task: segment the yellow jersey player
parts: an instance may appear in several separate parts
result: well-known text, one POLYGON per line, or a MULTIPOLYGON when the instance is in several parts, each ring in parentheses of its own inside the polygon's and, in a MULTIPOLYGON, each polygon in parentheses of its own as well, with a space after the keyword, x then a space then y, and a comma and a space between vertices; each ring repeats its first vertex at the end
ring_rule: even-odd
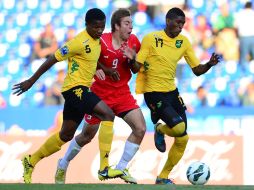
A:
MULTIPOLYGON (((131 65, 128 59, 123 54, 122 50, 124 46, 135 47, 137 53, 140 48, 140 42, 134 34, 131 34, 133 28, 130 10, 121 8, 113 12, 111 19, 111 33, 104 33, 101 37, 101 53, 99 61, 99 64, 108 75, 101 79, 95 76, 95 80, 90 89, 103 100, 113 111, 117 116, 121 118, 131 127, 132 131, 125 144, 123 153, 119 162, 112 173, 110 169, 109 161, 111 146, 113 139, 113 128, 105 127, 100 127, 98 136, 99 140, 100 160, 100 168, 98 172, 98 178, 101 180, 109 179, 115 176, 114 173, 119 170, 123 172, 123 175, 119 177, 128 183, 136 184, 137 180, 132 176, 128 170, 127 166, 137 152, 144 136, 146 128, 144 116, 131 93, 128 84, 131 77, 131 65)), ((85 124, 81 133, 74 138, 70 143, 69 147, 63 158, 59 160, 55 178, 55 183, 65 183, 66 174, 70 161, 80 152, 82 147, 91 142, 99 128, 100 121, 97 117, 85 114, 85 124)))
POLYGON ((164 138, 165 134, 171 137, 174 137, 174 142, 168 153, 168 158, 162 170, 158 176, 155 183, 158 184, 173 184, 174 182, 168 178, 169 174, 182 157, 183 155, 189 138, 187 132, 187 120, 185 112, 186 108, 175 84, 177 62, 183 57, 191 68, 196 77, 207 72, 210 68, 218 63, 220 58, 217 54, 213 53, 209 61, 205 64, 200 64, 189 41, 185 36, 180 34, 185 23, 185 14, 180 8, 171 8, 166 15, 166 28, 163 30, 152 32, 144 36, 141 44, 141 48, 135 59, 135 52, 131 49, 126 49, 125 54, 128 58, 132 59, 133 65, 138 73, 136 81, 136 93, 140 94, 144 94, 144 98, 147 105, 151 111, 151 116, 152 120, 155 125, 155 131, 154 135, 155 145, 158 150, 162 152, 166 152, 166 144, 164 138), (165 124, 157 123, 160 118, 165 124))
MULTIPOLYGON (((61 149, 61 146, 72 139, 76 130, 83 119, 85 113, 95 115, 102 120, 101 125, 111 127, 115 116, 112 110, 96 95, 89 90, 95 73, 101 50, 100 39, 105 27, 106 16, 100 9, 94 8, 87 11, 85 18, 86 28, 73 39, 66 43, 44 62, 31 78, 13 86, 14 94, 19 95, 31 88, 34 83, 38 80, 40 76, 48 70, 51 66, 60 61, 68 59, 68 70, 62 88, 62 94, 65 100, 63 111, 63 122, 61 130, 50 137, 45 142, 37 151, 30 155, 26 155, 22 160, 24 171, 23 177, 25 183, 32 183, 32 173, 34 168, 39 161, 45 157, 49 156, 61 149)), ((123 173, 119 171, 116 175, 120 176, 123 173)))

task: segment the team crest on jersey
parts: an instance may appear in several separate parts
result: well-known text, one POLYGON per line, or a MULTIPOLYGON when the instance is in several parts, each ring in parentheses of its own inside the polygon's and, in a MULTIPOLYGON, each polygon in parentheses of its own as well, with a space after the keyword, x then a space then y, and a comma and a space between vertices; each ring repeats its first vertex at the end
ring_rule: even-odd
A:
POLYGON ((69 50, 67 46, 63 46, 60 50, 62 56, 67 55, 69 52, 69 50))
POLYGON ((177 47, 175 48, 181 48, 181 46, 183 42, 183 40, 176 40, 175 46, 177 47))

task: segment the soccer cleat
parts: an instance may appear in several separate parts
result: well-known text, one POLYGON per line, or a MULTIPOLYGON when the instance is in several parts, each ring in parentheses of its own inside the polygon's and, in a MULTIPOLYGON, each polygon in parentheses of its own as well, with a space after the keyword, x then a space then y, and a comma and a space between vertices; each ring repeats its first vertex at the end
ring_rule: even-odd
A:
POLYGON ((173 180, 169 179, 161 178, 157 177, 156 180, 155 184, 165 185, 170 184, 175 184, 173 180))
POLYGON ((28 184, 32 183, 32 173, 34 168, 31 164, 30 161, 31 155, 27 155, 23 157, 22 161, 23 169, 24 167, 23 178, 25 183, 28 184))
POLYGON ((161 123, 157 123, 156 125, 155 123, 154 130, 154 139, 155 147, 161 152, 165 152, 166 150, 166 145, 165 141, 164 134, 160 133, 157 129, 157 128, 160 124, 161 123))
POLYGON ((110 167, 105 167, 105 169, 101 171, 99 169, 98 174, 98 176, 99 180, 103 180, 115 178, 119 177, 123 175, 123 172, 122 171, 117 169, 113 169, 110 167))
POLYGON ((129 169, 124 169, 123 171, 123 175, 119 177, 122 179, 127 183, 133 184, 137 184, 137 183, 136 179, 131 176, 128 170, 129 169))
POLYGON ((61 160, 60 158, 58 161, 58 164, 55 176, 55 183, 58 184, 65 184, 66 172, 66 170, 59 167, 59 164, 61 160))

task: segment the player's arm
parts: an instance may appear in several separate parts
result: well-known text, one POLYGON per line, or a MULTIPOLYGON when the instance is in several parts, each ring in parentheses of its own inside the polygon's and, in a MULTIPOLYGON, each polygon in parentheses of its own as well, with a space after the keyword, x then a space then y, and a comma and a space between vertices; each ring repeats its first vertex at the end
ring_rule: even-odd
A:
POLYGON ((134 74, 138 72, 140 69, 142 65, 142 64, 136 61, 136 53, 135 49, 134 49, 127 47, 124 50, 124 54, 128 59, 129 57, 129 62, 131 70, 134 74))
POLYGON ((199 76, 205 73, 213 66, 214 66, 220 62, 220 56, 218 54, 214 53, 213 53, 209 61, 205 64, 200 64, 197 66, 193 68, 192 69, 193 73, 197 76, 199 76))
POLYGON ((35 82, 39 79, 42 74, 43 74, 56 63, 63 60, 67 59, 67 58, 79 53, 79 51, 82 51, 82 45, 79 45, 82 43, 78 43, 78 45, 75 45, 75 40, 73 39, 65 44, 64 46, 59 49, 44 62, 39 68, 29 79, 22 82, 14 85, 12 89, 15 92, 12 94, 16 94, 19 95, 26 91, 30 89, 35 82))
POLYGON ((136 61, 136 57, 134 57, 134 58, 130 60, 131 67, 131 71, 135 74, 135 73, 139 72, 139 71, 142 66, 142 64, 136 61))
POLYGON ((20 83, 14 85, 12 89, 13 90, 14 90, 13 94, 17 94, 18 96, 24 92, 30 89, 32 86, 40 77, 42 75, 53 65, 58 61, 55 57, 55 55, 53 55, 49 57, 39 68, 30 78, 20 83))
MULTIPOLYGON (((142 66, 142 64, 136 61, 136 54, 140 51, 141 45, 141 44, 138 38, 136 37, 138 36, 133 35, 133 46, 131 51, 135 51, 131 54, 134 56, 130 59, 129 58, 130 68, 131 70, 134 74, 138 72, 142 66)), ((143 46, 144 48, 144 45, 143 46)))
POLYGON ((124 51, 124 54, 130 59, 131 69, 132 72, 135 73, 139 72, 140 68, 144 66, 143 65, 147 58, 149 54, 150 49, 152 41, 151 35, 145 35, 142 41, 140 49, 138 52, 138 54, 136 53, 135 48, 131 48, 127 47, 124 51))
MULTIPOLYGON (((136 50, 135 48, 125 47, 124 51, 123 49, 123 53, 129 60, 129 62, 131 70, 134 74, 138 72, 142 66, 143 64, 137 61, 136 60, 136 50)), ((139 53, 141 52, 145 52, 146 51, 142 51, 142 47, 141 45, 141 49, 139 53)))
POLYGON ((117 70, 106 66, 103 64, 99 62, 98 63, 98 68, 102 69, 104 71, 105 75, 109 76, 113 81, 117 81, 120 80, 120 75, 117 70))

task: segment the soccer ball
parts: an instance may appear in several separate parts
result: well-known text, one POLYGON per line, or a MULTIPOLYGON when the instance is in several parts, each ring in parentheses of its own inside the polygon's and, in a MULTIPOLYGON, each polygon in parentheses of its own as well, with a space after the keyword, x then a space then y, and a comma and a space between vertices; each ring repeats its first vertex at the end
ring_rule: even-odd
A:
POLYGON ((191 163, 187 170, 186 174, 187 176, 188 181, 194 185, 203 185, 209 180, 210 176, 210 170, 209 166, 202 162, 198 161, 191 163))

